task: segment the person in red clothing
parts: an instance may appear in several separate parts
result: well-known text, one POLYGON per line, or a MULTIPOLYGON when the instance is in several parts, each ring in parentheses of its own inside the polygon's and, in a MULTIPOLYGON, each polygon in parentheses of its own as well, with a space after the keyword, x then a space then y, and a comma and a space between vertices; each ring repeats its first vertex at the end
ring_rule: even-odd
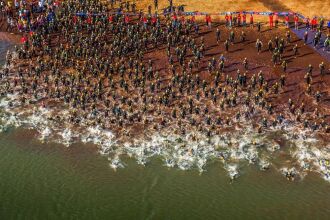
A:
POLYGON ((88 15, 86 22, 89 24, 93 23, 92 22, 92 18, 91 15, 88 15))
POLYGON ((130 20, 130 19, 128 15, 125 15, 125 23, 128 24, 130 20))
POLYGON ((180 18, 181 24, 185 24, 185 16, 182 15, 180 18))
POLYGON ((314 17, 311 22, 312 28, 312 30, 315 30, 317 26, 317 22, 316 17, 314 17))
POLYGON ((206 15, 205 21, 206 19, 206 24, 210 29, 211 27, 211 16, 210 15, 206 15))
POLYGON ((22 36, 20 41, 21 41, 22 44, 26 43, 28 40, 27 36, 23 35, 25 36, 22 36))
POLYGON ((251 14, 250 17, 250 27, 254 28, 253 27, 254 19, 253 17, 253 14, 251 14))
POLYGON ((208 19, 208 24, 209 28, 211 28, 212 22, 211 16, 209 14, 208 19))
POLYGON ((176 19, 178 19, 176 14, 174 13, 172 17, 173 20, 176 21, 178 20, 176 19))
POLYGON ((191 21, 194 25, 195 22, 195 16, 192 16, 191 21))
POLYGON ((55 1, 54 4, 54 6, 58 6, 57 7, 62 3, 59 1, 55 1))
POLYGON ((270 28, 273 28, 273 16, 272 12, 269 16, 269 24, 270 28))
POLYGON ((246 16, 245 11, 242 16, 243 20, 243 25, 245 28, 246 24, 246 16))
POLYGON ((298 30, 299 26, 299 22, 298 24, 299 21, 299 19, 296 13, 294 17, 295 29, 298 30))
POLYGON ((172 16, 172 23, 175 28, 177 26, 178 18, 175 12, 172 16))
POLYGON ((108 18, 109 23, 112 23, 113 21, 113 15, 110 14, 108 18))
POLYGON ((227 13, 225 16, 226 26, 230 25, 229 24, 229 17, 227 13))
POLYGON ((151 18, 152 25, 155 27, 157 22, 157 18, 158 17, 154 16, 151 18))
POLYGON ((285 24, 288 29, 289 27, 289 15, 286 15, 285 18, 285 24))
POLYGON ((76 24, 77 22, 77 16, 75 14, 73 17, 73 23, 76 24))
POLYGON ((147 20, 146 16, 143 15, 141 19, 142 22, 145 28, 147 27, 147 20))

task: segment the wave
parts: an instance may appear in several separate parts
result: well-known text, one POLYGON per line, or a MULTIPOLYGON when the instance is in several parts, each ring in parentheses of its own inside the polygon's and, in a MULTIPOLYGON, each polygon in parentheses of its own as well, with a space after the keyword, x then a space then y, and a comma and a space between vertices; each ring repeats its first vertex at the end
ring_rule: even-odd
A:
POLYGON ((239 165, 244 162, 257 166, 264 171, 276 166, 272 163, 283 155, 289 158, 289 162, 284 164, 279 170, 287 177, 302 177, 309 172, 318 172, 325 180, 330 181, 330 147, 307 130, 303 130, 293 124, 287 123, 283 126, 271 129, 263 133, 259 133, 246 123, 243 128, 237 128, 233 131, 227 132, 209 137, 197 131, 189 131, 184 135, 174 134, 170 128, 145 134, 140 138, 124 139, 116 136, 115 133, 100 126, 88 124, 88 119, 83 119, 78 128, 68 120, 69 112, 65 108, 49 109, 41 106, 37 106, 31 109, 20 107, 17 94, 13 94, 0 98, 0 131, 4 132, 11 127, 24 127, 36 130, 40 141, 45 142, 50 141, 63 144, 68 147, 74 143, 91 143, 97 145, 100 154, 108 157, 110 168, 117 169, 126 167, 125 163, 121 160, 122 156, 128 156, 136 159, 137 163, 145 166, 152 157, 161 157, 165 166, 185 170, 196 169, 200 172, 206 171, 206 166, 209 161, 215 160, 222 161, 230 179, 237 179, 240 174, 239 165), (280 138, 284 143, 278 141, 280 138), (60 118, 56 117, 61 114, 60 118))

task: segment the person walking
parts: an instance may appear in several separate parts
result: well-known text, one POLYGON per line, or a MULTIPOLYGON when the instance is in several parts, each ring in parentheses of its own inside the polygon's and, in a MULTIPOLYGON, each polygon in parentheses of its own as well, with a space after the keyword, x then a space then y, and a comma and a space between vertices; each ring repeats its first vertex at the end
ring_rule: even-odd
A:
POLYGON ((257 39, 256 44, 256 46, 258 54, 260 54, 262 47, 263 44, 262 44, 261 40, 257 39))
POLYGON ((304 36, 304 45, 308 44, 308 31, 305 31, 304 36))
POLYGON ((229 50, 229 42, 230 41, 226 40, 225 43, 224 42, 226 52, 230 51, 229 50))
POLYGON ((217 43, 218 45, 220 41, 220 37, 221 33, 218 27, 216 31, 216 37, 217 43))

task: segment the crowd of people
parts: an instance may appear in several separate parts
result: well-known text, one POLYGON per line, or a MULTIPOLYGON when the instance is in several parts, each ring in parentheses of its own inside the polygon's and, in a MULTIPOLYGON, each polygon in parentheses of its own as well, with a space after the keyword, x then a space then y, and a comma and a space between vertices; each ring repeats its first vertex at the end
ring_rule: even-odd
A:
MULTIPOLYGON (((25 6, 16 8, 15 13, 7 13, 7 17, 23 19, 28 22, 18 29, 25 33, 22 38, 22 46, 16 48, 15 55, 9 52, 0 76, 2 82, 1 95, 18 92, 22 106, 42 105, 46 108, 67 108, 70 112, 69 119, 57 114, 49 119, 59 122, 68 120, 78 126, 83 121, 100 125, 121 135, 141 134, 141 129, 150 130, 172 129, 176 132, 184 134, 189 130, 197 130, 209 136, 231 128, 243 126, 242 122, 250 122, 259 132, 280 125, 289 120, 307 129, 323 132, 330 132, 328 121, 316 107, 312 112, 307 112, 305 104, 290 99, 284 109, 280 106, 274 107, 273 99, 280 96, 287 84, 286 75, 288 63, 283 58, 287 45, 291 43, 291 35, 289 31, 283 36, 274 36, 268 43, 268 49, 272 54, 273 65, 283 67, 283 74, 273 82, 269 82, 262 71, 255 73, 251 70, 249 56, 240 62, 236 74, 229 73, 225 53, 229 52, 232 44, 245 42, 246 34, 243 29, 238 41, 233 30, 228 36, 224 36, 219 28, 215 32, 217 42, 224 41, 224 53, 219 57, 211 57, 205 69, 202 64, 207 59, 206 52, 209 46, 199 29, 201 25, 193 17, 185 19, 174 13, 163 16, 140 13, 130 16, 126 14, 112 12, 136 12, 135 5, 126 3, 112 1, 109 6, 97 0, 84 0, 78 1, 71 0, 46 6, 41 10, 30 11, 25 6), (119 9, 111 9, 119 3, 119 9), (165 51, 160 55, 156 53, 165 51)), ((312 78, 319 72, 322 76, 326 75, 325 63, 321 63, 318 67, 306 66, 306 94, 319 103, 322 99, 322 92, 312 90, 312 78)), ((260 39, 255 39, 256 53, 260 53, 265 46, 260 39)), ((228 26, 241 25, 240 19, 232 24, 232 20, 228 17, 228 26)), ((207 17, 207 25, 211 28, 211 18, 207 17)), ((296 56, 299 48, 295 46, 293 51, 296 56)), ((243 16, 243 26, 247 22, 243 16)))

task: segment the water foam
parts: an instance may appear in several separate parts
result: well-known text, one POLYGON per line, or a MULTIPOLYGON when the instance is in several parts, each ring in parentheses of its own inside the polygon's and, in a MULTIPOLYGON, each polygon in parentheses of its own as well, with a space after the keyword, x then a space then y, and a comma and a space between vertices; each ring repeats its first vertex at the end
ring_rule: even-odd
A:
POLYGON ((282 126, 270 129, 266 133, 259 134, 245 122, 244 129, 237 128, 233 131, 210 137, 196 131, 189 132, 185 135, 172 134, 171 128, 165 129, 160 132, 148 133, 145 138, 126 140, 119 139, 112 131, 97 126, 91 126, 87 119, 83 119, 79 126, 75 126, 69 123, 69 112, 64 108, 50 109, 42 107, 36 107, 32 109, 21 107, 19 103, 17 94, 12 94, 0 99, 0 120, 1 124, 0 131, 5 131, 10 127, 26 127, 38 131, 40 140, 44 142, 49 140, 61 143, 68 147, 72 144, 78 142, 96 144, 99 148, 100 154, 107 156, 109 161, 109 166, 114 169, 126 167, 120 158, 127 155, 136 159, 137 163, 145 166, 152 157, 162 157, 165 166, 183 170, 196 169, 200 172, 206 171, 206 164, 212 160, 222 161, 230 179, 236 179, 240 175, 239 171, 240 163, 247 162, 252 165, 259 166, 262 171, 270 168, 272 164, 270 159, 277 156, 275 152, 280 151, 292 158, 291 162, 294 167, 280 169, 281 173, 293 172, 301 176, 308 172, 316 172, 329 182, 330 176, 330 147, 326 146, 308 131, 304 130, 287 121, 282 126), (275 135, 290 143, 288 149, 283 148, 271 137, 275 135), (61 118, 53 117, 61 114, 61 118))

